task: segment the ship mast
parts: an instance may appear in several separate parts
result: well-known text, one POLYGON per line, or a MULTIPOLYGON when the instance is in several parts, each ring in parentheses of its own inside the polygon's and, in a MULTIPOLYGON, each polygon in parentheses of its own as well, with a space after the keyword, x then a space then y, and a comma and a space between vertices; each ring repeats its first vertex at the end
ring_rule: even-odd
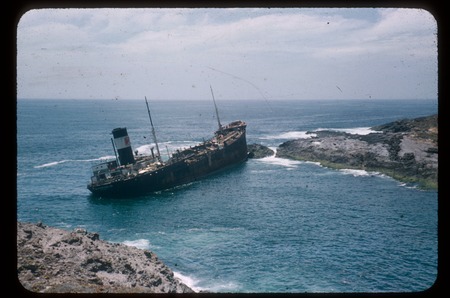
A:
POLYGON ((161 162, 161 160, 159 148, 158 144, 154 127, 152 120, 150 111, 148 103, 146 96, 145 95, 145 100, 149 117, 151 125, 153 138, 156 146, 157 153, 157 157, 160 162, 161 162))
POLYGON ((210 84, 210 87, 211 91, 214 104, 215 108, 215 110, 217 118, 218 123, 219 131, 222 130, 222 125, 221 125, 218 111, 214 96, 213 90, 210 84))

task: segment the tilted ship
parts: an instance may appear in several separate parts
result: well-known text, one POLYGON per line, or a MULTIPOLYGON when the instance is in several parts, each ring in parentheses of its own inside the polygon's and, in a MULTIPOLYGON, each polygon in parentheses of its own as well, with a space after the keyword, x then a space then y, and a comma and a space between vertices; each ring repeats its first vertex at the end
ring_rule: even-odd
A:
POLYGON ((217 108, 213 95, 218 124, 218 129, 210 139, 187 149, 177 150, 164 162, 161 157, 147 99, 145 99, 152 129, 152 133, 157 153, 155 154, 153 148, 150 156, 134 155, 126 128, 116 128, 112 130, 113 137, 112 142, 115 153, 116 159, 93 166, 91 180, 87 187, 95 196, 107 197, 128 196, 134 196, 168 189, 194 181, 215 172, 247 160, 246 123, 240 120, 232 122, 225 126, 221 125, 217 108))

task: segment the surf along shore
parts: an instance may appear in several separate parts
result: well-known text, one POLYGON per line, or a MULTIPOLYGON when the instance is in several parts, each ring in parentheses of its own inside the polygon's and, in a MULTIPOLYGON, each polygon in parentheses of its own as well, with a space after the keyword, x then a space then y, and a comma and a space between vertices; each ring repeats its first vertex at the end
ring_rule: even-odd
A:
POLYGON ((174 272, 161 261, 153 252, 119 243, 111 243, 99 239, 99 234, 89 232, 80 228, 68 231, 47 226, 41 223, 31 223, 17 222, 17 275, 19 281, 26 291, 45 293, 194 293, 194 291, 174 276, 174 272))
POLYGON ((312 137, 292 140, 283 143, 278 147, 276 155, 278 157, 306 161, 318 162, 323 166, 338 169, 354 169, 378 172, 389 176, 402 182, 416 184, 421 188, 430 189, 437 189, 438 185, 438 115, 410 119, 404 119, 370 128, 375 132, 364 135, 351 134, 345 132, 332 130, 314 131, 306 132, 312 137))

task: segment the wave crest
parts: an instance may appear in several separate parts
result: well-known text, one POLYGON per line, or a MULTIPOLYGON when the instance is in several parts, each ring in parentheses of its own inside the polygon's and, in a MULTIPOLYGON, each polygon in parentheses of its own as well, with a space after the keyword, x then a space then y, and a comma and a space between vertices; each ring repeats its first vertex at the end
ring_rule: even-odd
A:
POLYGON ((55 166, 63 163, 72 162, 86 162, 99 161, 111 159, 115 158, 115 156, 105 156, 101 157, 92 159, 78 159, 74 160, 70 159, 58 161, 51 162, 40 165, 34 166, 34 168, 41 168, 55 166))
POLYGON ((135 240, 126 240, 122 242, 123 244, 141 249, 148 249, 150 248, 150 244, 149 240, 145 239, 139 239, 135 240))
POLYGON ((370 172, 365 170, 351 169, 341 169, 340 172, 347 175, 352 175, 355 177, 367 177, 378 176, 382 176, 384 175, 378 172, 370 172))
POLYGON ((308 133, 308 131, 289 131, 291 132, 287 132, 275 135, 271 135, 263 137, 260 137, 260 139, 268 140, 283 139, 304 139, 311 138, 317 136, 316 134, 312 133, 308 133))
POLYGON ((372 133, 382 133, 382 131, 377 131, 373 130, 369 127, 357 127, 355 128, 319 128, 308 131, 292 131, 284 132, 279 134, 271 135, 260 137, 260 139, 267 140, 288 139, 286 140, 297 139, 305 139, 312 138, 318 136, 313 132, 326 131, 330 131, 343 132, 351 134, 360 135, 366 135, 372 133))
POLYGON ((288 170, 293 169, 298 167, 298 165, 303 163, 305 162, 290 159, 282 158, 276 156, 277 148, 275 147, 268 147, 275 153, 271 156, 265 157, 264 158, 256 159, 256 161, 274 165, 282 166, 288 168, 288 170))
POLYGON ((362 135, 366 135, 372 133, 382 133, 382 131, 377 131, 373 130, 369 127, 357 127, 355 128, 320 128, 313 130, 316 131, 329 131, 344 132, 349 134, 362 135))
POLYGON ((197 285, 199 282, 199 280, 189 276, 184 275, 179 272, 175 271, 173 271, 174 275, 175 278, 179 280, 190 288, 196 292, 198 292, 206 290, 207 289, 197 286, 197 285))

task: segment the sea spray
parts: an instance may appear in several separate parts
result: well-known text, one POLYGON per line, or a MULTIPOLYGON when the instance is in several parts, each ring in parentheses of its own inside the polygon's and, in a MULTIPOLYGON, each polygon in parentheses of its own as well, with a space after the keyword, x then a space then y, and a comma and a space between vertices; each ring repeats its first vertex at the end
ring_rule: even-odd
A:
POLYGON ((52 162, 47 163, 40 165, 34 166, 34 168, 39 169, 37 168, 42 168, 54 166, 65 163, 70 162, 87 162, 100 161, 104 161, 115 158, 114 156, 102 156, 102 157, 91 159, 70 159, 52 162))
POLYGON ((176 271, 173 271, 174 275, 175 279, 176 278, 196 292, 208 291, 207 290, 207 289, 198 286, 199 280, 195 278, 188 276, 176 271))
POLYGON ((128 246, 132 246, 141 249, 150 249, 150 244, 149 240, 145 239, 138 239, 136 240, 126 240, 122 242, 124 244, 128 246))

